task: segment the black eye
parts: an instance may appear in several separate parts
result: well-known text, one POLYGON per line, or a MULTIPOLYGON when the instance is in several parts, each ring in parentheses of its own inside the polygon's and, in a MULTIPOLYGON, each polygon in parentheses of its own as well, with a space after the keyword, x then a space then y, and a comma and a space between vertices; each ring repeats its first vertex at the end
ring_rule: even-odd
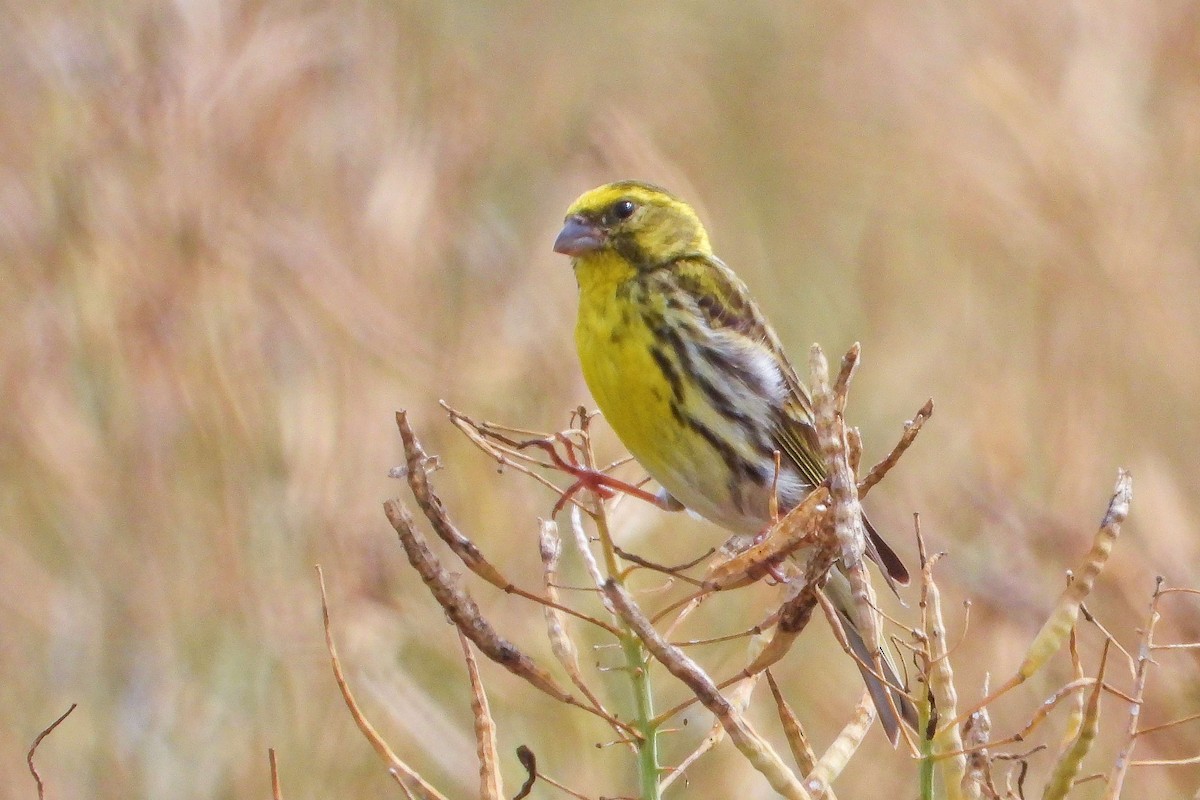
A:
POLYGON ((613 205, 611 212, 613 217, 618 220, 625 220, 632 216, 636 208, 635 202, 626 199, 619 201, 613 205))

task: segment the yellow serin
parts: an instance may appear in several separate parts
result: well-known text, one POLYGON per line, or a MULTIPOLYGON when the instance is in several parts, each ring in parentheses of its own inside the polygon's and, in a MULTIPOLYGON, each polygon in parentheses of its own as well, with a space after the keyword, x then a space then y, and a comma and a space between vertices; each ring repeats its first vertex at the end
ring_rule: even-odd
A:
MULTIPOLYGON (((769 526, 776 451, 783 458, 776 486, 780 510, 786 512, 824 479, 824 465, 818 454, 809 396, 787 360, 778 339, 738 277, 713 254, 706 232, 692 208, 659 187, 627 180, 585 192, 570 208, 553 249, 572 257, 580 294, 576 342, 585 378, 597 404, 625 446, 673 500, 736 534, 753 535, 769 526)), ((834 574, 827 587, 859 656, 869 663, 872 658, 853 621, 856 617, 845 576, 834 574)), ((895 742, 899 726, 879 680, 863 672, 889 737, 895 742)), ((901 583, 909 578, 901 562, 868 525, 872 555, 901 583)), ((894 699, 905 718, 914 718, 911 705, 897 694, 894 699)))

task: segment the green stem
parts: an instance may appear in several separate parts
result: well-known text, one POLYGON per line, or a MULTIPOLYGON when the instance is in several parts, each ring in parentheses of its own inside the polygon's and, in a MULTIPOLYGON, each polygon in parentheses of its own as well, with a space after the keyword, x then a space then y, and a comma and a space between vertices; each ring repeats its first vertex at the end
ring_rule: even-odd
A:
MULTIPOLYGON (((653 688, 649 676, 649 656, 641 640, 624 621, 617 617, 621 629, 620 642, 634 695, 635 713, 633 727, 641 737, 637 744, 640 800, 661 800, 659 779, 660 773, 657 724, 654 720, 653 688)), ((608 577, 624 586, 624 579, 612 540, 603 501, 597 496, 592 518, 596 527, 608 577)), ((590 437, 584 437, 584 456, 588 469, 595 469, 590 437)))
MULTIPOLYGON (((621 629, 620 644, 626 660, 626 670, 630 678, 634 696, 635 712, 634 728, 642 738, 637 742, 640 795, 641 800, 661 800, 659 781, 660 771, 657 725, 654 720, 653 690, 649 676, 649 657, 642 642, 623 620, 617 619, 621 629)), ((598 502, 598 511, 593 517, 609 575, 613 580, 623 585, 623 577, 617 562, 603 506, 598 502)))
POLYGON ((934 794, 933 775, 934 771, 933 740, 925 734, 929 729, 929 705, 922 703, 919 708, 919 719, 918 730, 922 733, 920 741, 919 776, 920 800, 934 800, 934 794))
POLYGON ((653 726, 654 709, 652 688, 648 676, 647 654, 640 640, 633 634, 622 636, 622 647, 629 667, 636 708, 636 719, 634 726, 643 736, 638 748, 640 795, 643 800, 660 800, 659 780, 660 771, 657 730, 653 726))

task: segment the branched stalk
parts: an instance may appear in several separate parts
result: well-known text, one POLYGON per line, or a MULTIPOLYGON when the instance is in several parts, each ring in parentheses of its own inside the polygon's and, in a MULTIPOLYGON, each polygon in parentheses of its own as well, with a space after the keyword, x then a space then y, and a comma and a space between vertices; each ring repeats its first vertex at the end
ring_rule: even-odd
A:
MULTIPOLYGON (((623 618, 613 615, 620 628, 619 640, 634 697, 635 717, 632 727, 640 735, 636 744, 638 756, 639 793, 642 800, 657 800, 661 797, 659 779, 661 768, 658 745, 658 723, 655 719, 653 689, 649 674, 650 658, 641 640, 623 618)), ((624 574, 621 569, 611 535, 604 503, 596 496, 593 509, 588 512, 595 525, 609 579, 624 588, 624 574)), ((581 417, 581 428, 585 431, 583 452, 586 466, 594 470, 595 462, 590 436, 586 435, 588 427, 588 417, 581 417)))

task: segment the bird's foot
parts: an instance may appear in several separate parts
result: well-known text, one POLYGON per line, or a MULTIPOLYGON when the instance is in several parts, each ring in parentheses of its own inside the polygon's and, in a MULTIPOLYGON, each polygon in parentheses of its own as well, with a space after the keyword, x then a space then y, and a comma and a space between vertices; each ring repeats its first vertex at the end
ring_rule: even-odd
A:
POLYGON ((557 515, 578 492, 588 489, 604 500, 619 494, 626 494, 636 497, 665 510, 674 510, 668 499, 663 499, 637 486, 580 463, 576 453, 578 445, 561 434, 556 436, 517 443, 518 449, 535 447, 547 453, 554 467, 575 479, 575 483, 563 491, 553 510, 557 515), (557 445, 563 445, 565 457, 559 453, 557 445))

